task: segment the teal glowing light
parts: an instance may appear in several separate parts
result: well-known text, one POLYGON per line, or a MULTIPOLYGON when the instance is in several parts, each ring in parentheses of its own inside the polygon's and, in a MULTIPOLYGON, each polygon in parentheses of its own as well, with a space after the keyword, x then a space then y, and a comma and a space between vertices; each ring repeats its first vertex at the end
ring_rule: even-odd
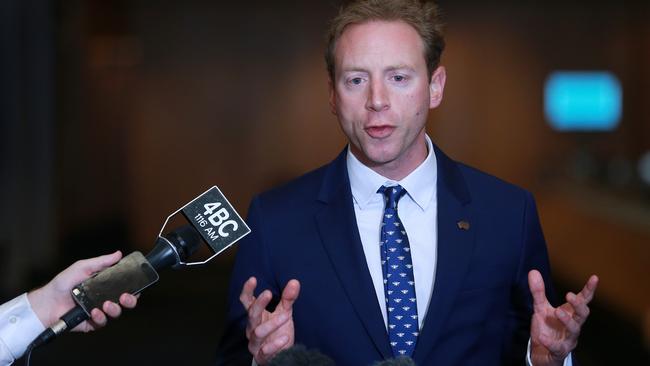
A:
POLYGON ((613 73, 601 71, 578 72, 559 71, 551 73, 546 82, 545 89, 545 112, 547 120, 554 129, 560 131, 610 131, 616 128, 621 120, 622 110, 622 90, 620 82, 613 73))

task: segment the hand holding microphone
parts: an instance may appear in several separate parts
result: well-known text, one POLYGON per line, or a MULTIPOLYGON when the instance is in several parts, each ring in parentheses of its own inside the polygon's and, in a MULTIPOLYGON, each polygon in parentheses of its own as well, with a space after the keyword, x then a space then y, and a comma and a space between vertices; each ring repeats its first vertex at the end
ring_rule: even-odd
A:
MULTIPOLYGON (((70 294, 71 289, 79 283, 97 273, 117 263, 122 257, 122 253, 118 251, 110 254, 78 261, 61 272, 46 285, 27 294, 31 306, 41 322, 46 327, 53 325, 61 316, 76 305, 70 294)), ((93 309, 89 321, 80 324, 72 331, 88 332, 104 326, 107 321, 106 315, 112 318, 116 318, 120 316, 122 310, 120 306, 127 308, 134 308, 137 303, 137 298, 130 294, 126 293, 119 297, 119 305, 109 301, 103 304, 101 309, 93 309)))

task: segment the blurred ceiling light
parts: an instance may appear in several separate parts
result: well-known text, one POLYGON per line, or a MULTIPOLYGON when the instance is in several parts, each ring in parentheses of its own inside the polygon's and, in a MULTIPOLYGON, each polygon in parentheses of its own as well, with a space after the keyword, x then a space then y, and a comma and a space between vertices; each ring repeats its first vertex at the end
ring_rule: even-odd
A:
POLYGON ((557 71, 550 74, 546 81, 544 95, 545 113, 548 121, 553 129, 564 132, 573 131, 610 131, 615 129, 620 122, 622 111, 622 89, 618 78, 610 72, 604 71, 557 71))

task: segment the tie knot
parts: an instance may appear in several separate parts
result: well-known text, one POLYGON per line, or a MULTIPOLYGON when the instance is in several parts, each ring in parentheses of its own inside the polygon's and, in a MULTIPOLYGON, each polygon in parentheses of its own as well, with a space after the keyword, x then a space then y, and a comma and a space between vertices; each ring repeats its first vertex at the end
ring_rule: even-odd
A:
POLYGON ((377 192, 383 194, 387 199, 386 208, 391 208, 396 210, 398 201, 403 197, 406 191, 402 186, 398 185, 389 187, 384 186, 380 187, 377 192))

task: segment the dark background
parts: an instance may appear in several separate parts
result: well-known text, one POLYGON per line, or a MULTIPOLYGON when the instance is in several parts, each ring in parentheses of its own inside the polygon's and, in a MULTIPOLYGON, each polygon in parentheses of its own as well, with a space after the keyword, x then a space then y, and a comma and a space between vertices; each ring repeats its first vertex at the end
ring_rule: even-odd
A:
MULTIPOLYGON (((75 260, 119 250, 148 252, 166 216, 215 183, 244 216, 252 195, 330 161, 346 142, 327 106, 327 82, 322 53, 326 22, 336 11, 339 1, 287 1, 3 0, 0 4, 0 223, 0 302, 42 284, 75 260)), ((537 198, 558 288, 578 290, 592 272, 601 275, 601 284, 577 351, 584 365, 647 364, 650 333, 650 186, 641 179, 636 164, 650 149, 650 1, 588 1, 440 0, 447 22, 447 48, 442 59, 448 74, 444 104, 431 114, 428 130, 434 141, 451 156, 531 190, 537 198), (556 70, 610 70, 621 80, 624 98, 621 126, 608 133, 557 133, 550 128, 543 115, 543 84, 549 73, 556 70)), ((139 306, 102 331, 87 335, 69 334, 33 354, 32 365, 68 365, 210 364, 223 324, 226 288, 235 247, 205 266, 177 272, 162 272, 161 282, 142 295, 139 306)))

